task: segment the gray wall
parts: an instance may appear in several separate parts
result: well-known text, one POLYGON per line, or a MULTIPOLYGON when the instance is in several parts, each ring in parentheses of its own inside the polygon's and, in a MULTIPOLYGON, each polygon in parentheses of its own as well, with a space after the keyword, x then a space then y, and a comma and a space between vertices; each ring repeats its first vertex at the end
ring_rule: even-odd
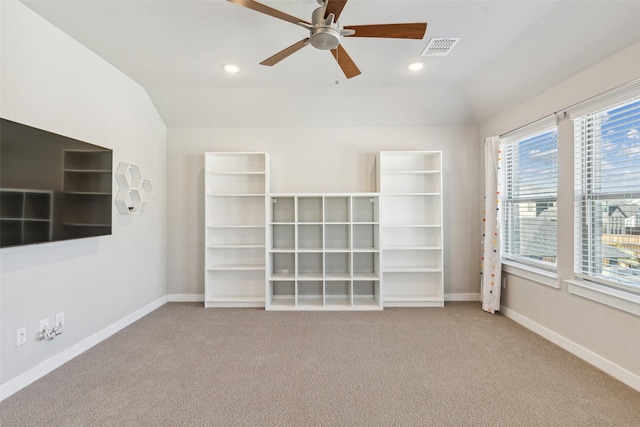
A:
POLYGON ((18 2, 1 1, 1 87, 2 99, 0 115, 4 118, 113 149, 114 168, 121 161, 138 163, 145 178, 151 179, 155 188, 154 199, 140 216, 122 216, 113 208, 113 234, 109 236, 1 249, 0 316, 1 347, 0 384, 4 386, 21 375, 27 375, 44 362, 71 349, 134 312, 166 296, 166 128, 144 90, 139 85, 18 2), (39 320, 49 318, 53 324, 56 313, 65 311, 66 323, 64 333, 54 341, 38 340, 39 320), (16 347, 16 330, 24 325, 28 328, 27 344, 16 347))
POLYGON ((272 192, 375 192, 375 156, 378 151, 391 150, 443 150, 444 202, 445 294, 455 294, 454 298, 476 298, 479 291, 480 210, 481 186, 478 180, 481 158, 476 127, 382 127, 267 128, 261 127, 203 129, 187 128, 170 128, 168 139, 168 172, 171 177, 169 185, 169 246, 168 269, 169 294, 198 296, 204 294, 204 231, 203 182, 204 151, 249 151, 268 152, 271 156, 272 192))
MULTIPOLYGON (((574 347, 581 356, 589 358, 592 362, 603 363, 620 372, 629 371, 627 377, 640 387, 640 317, 569 293, 567 283, 562 280, 572 279, 573 269, 573 235, 572 230, 573 184, 571 172, 573 168, 572 127, 570 122, 564 121, 560 123, 559 158, 560 175, 558 228, 559 236, 558 259, 558 271, 560 278, 560 290, 524 278, 507 274, 502 303, 508 313, 549 336, 557 336, 565 345, 574 347)), ((640 42, 632 46, 536 96, 528 101, 493 118, 481 126, 482 139, 503 133, 565 108, 640 77, 640 42)))

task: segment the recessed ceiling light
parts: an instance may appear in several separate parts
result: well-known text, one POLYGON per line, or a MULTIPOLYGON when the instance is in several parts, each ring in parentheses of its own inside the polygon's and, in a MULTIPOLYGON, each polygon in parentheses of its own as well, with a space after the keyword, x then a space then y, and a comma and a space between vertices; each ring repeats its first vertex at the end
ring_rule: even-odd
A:
POLYGON ((240 71, 240 67, 237 66, 232 64, 226 64, 221 67, 227 72, 233 74, 237 73, 240 71))
POLYGON ((424 66, 424 63, 419 62, 415 62, 408 65, 407 68, 412 71, 417 71, 421 70, 424 66))

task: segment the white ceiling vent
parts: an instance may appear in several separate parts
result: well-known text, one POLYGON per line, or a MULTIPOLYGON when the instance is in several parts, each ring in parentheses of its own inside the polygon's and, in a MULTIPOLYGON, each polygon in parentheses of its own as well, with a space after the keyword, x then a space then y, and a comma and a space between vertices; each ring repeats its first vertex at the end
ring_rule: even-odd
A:
POLYGON ((424 50, 421 54, 421 56, 447 56, 458 42, 461 38, 431 38, 424 50))

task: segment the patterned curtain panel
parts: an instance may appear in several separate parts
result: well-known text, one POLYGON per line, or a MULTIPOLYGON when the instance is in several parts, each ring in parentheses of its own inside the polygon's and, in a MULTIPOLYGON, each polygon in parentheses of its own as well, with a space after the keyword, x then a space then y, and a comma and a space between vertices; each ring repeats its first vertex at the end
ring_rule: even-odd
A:
POLYGON ((482 309, 493 314, 500 309, 501 273, 501 251, 499 222, 500 212, 500 139, 496 136, 485 139, 485 187, 483 220, 481 276, 481 287, 482 309))

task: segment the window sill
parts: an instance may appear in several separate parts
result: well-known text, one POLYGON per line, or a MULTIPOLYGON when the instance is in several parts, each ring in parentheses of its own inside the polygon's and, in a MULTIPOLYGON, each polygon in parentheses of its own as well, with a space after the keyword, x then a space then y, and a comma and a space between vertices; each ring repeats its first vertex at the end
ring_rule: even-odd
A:
POLYGON ((556 289, 560 289, 560 281, 556 273, 528 266, 510 261, 502 260, 502 268, 503 272, 524 278, 556 289))
POLYGON ((575 279, 577 280, 565 280, 568 285, 568 289, 571 294, 577 295, 585 298, 635 315, 640 317, 640 296, 587 281, 575 279))

